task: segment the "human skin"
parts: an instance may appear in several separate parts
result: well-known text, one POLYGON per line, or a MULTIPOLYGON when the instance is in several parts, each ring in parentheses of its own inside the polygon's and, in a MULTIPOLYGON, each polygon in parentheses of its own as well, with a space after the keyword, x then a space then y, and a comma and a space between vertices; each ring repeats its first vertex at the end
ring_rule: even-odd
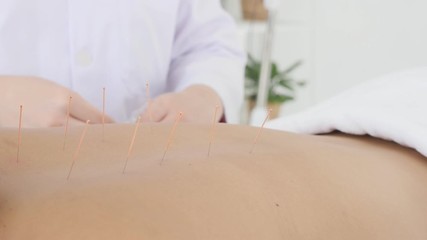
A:
POLYGON ((65 151, 62 150, 63 128, 39 129, 23 130, 19 161, 17 162, 17 129, 0 129, 0 239, 178 239, 386 239, 427 239, 427 209, 427 163, 425 158, 413 150, 388 142, 368 137, 360 137, 338 134, 319 136, 300 135, 264 129, 251 154, 252 144, 260 129, 251 127, 217 124, 209 158, 207 155, 210 141, 211 125, 181 124, 177 126, 166 155, 165 150, 172 127, 170 124, 141 124, 126 170, 122 174, 135 125, 107 125, 103 142, 101 126, 89 126, 79 153, 73 159, 83 128, 74 126, 70 129, 65 151), (74 159, 75 165, 69 179, 67 175, 74 159))
MULTIPOLYGON (((68 108, 70 105, 70 113, 69 124, 74 125, 83 125, 88 119, 93 124, 99 124, 103 122, 103 113, 90 104, 77 93, 54 82, 46 79, 29 76, 0 76, 0 127, 14 127, 18 126, 19 116, 19 108, 22 104, 24 111, 24 117, 22 123, 22 127, 56 127, 65 125, 68 113, 68 108), (72 97, 71 104, 69 98, 72 97)), ((151 100, 146 111, 140 113, 143 121, 158 122, 173 122, 179 112, 187 112, 183 117, 182 121, 186 122, 201 123, 209 123, 213 121, 214 111, 218 105, 217 113, 214 120, 218 122, 224 114, 222 102, 218 94, 211 88, 205 85, 195 84, 179 92, 165 93, 151 100)), ((113 119, 106 114, 104 120, 107 123, 112 123, 113 119)))
POLYGON ((224 113, 223 104, 218 94, 211 88, 205 85, 197 84, 189 87, 179 92, 164 93, 151 101, 148 108, 141 114, 142 120, 146 122, 162 122, 160 123, 174 122, 177 115, 181 112, 185 112, 182 118, 182 122, 203 123, 209 123, 213 121, 219 122, 224 113))
MULTIPOLYGON (((101 112, 82 98, 79 94, 51 81, 41 78, 29 76, 0 76, 0 127, 18 127, 20 105, 23 107, 23 116, 21 124, 22 127, 48 127, 61 126, 65 125, 68 113, 70 113, 69 124, 74 125, 81 125, 90 119, 92 123, 102 123, 103 116, 101 112), (70 103, 70 97, 72 98, 70 103)), ((113 121, 109 116, 105 116, 104 121, 109 124, 113 121)))

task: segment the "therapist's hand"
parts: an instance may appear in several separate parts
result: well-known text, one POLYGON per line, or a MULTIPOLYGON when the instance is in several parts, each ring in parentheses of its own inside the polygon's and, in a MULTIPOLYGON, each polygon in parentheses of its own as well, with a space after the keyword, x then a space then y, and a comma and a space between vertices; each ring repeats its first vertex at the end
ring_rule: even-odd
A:
POLYGON ((142 121, 149 122, 171 122, 175 121, 179 113, 183 112, 183 117, 182 121, 186 122, 205 123, 212 123, 216 107, 217 105, 218 107, 217 113, 215 121, 219 121, 224 113, 223 107, 220 98, 216 92, 208 86, 202 85, 194 85, 178 93, 169 93, 161 95, 154 99, 142 115, 142 121))
MULTIPOLYGON (((72 91, 53 82, 44 79, 33 77, 0 76, 0 127, 18 127, 19 121, 19 106, 23 105, 23 110, 22 127, 49 127, 66 125, 67 113, 70 96, 72 97, 70 108, 70 124, 84 124, 88 119, 93 123, 102 123, 102 113, 83 99, 80 95, 72 91)), ((105 121, 108 123, 112 122, 112 119, 106 116, 105 121)))

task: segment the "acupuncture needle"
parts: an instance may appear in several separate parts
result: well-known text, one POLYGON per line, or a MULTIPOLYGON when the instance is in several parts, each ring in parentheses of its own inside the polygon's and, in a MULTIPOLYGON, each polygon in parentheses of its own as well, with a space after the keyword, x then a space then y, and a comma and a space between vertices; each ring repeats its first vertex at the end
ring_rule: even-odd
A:
POLYGON ((160 163, 161 166, 163 162, 167 152, 169 148, 173 138, 174 133, 178 124, 182 118, 184 113, 180 112, 177 117, 172 129, 171 130, 168 139, 163 156, 160 163))
POLYGON ((106 88, 104 87, 103 86, 102 102, 102 140, 104 143, 105 139, 105 113, 106 97, 106 88))
POLYGON ((124 167, 122 173, 123 174, 125 173, 128 163, 128 161, 130 157, 134 144, 138 129, 140 125, 141 121, 141 116, 139 116, 137 121, 136 124, 133 134, 128 150, 127 156, 124 167))
POLYGON ((69 171, 67 178, 67 180, 69 180, 71 173, 73 169, 75 163, 80 151, 81 146, 86 134, 88 126, 89 126, 90 120, 87 120, 83 131, 81 135, 79 143, 73 156, 73 160, 70 168, 69 171))
POLYGON ((217 114, 219 107, 220 106, 216 105, 214 114, 211 128, 210 135, 209 145, 207 157, 209 158, 211 149, 211 146, 215 136, 215 128, 217 124, 216 118, 217 116, 217 114))
POLYGON ((259 129, 258 133, 253 142, 252 149, 251 147, 250 153, 252 153, 254 149, 256 144, 257 144, 259 137, 261 133, 264 128, 264 126, 267 121, 270 117, 272 110, 273 109, 269 109, 268 113, 263 123, 262 124, 261 128, 259 129))
POLYGON ((150 89, 150 85, 149 81, 146 81, 146 98, 147 106, 147 110, 149 117, 150 122, 153 122, 152 114, 151 109, 151 98, 150 89))
POLYGON ((64 132, 63 150, 64 152, 66 145, 66 140, 68 132, 69 125, 70 113, 70 109, 72 98, 70 95, 67 108, 67 111, 66 122, 64 132))
POLYGON ((16 163, 18 164, 19 162, 20 152, 20 148, 22 140, 22 121, 23 111, 23 107, 24 106, 20 105, 20 110, 19 121, 18 136, 17 153, 16 163))

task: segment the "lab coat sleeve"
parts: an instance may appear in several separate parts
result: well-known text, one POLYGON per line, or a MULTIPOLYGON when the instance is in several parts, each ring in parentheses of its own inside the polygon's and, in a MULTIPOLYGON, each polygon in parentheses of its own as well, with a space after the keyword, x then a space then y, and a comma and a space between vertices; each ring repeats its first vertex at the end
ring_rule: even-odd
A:
POLYGON ((246 57, 238 39, 236 26, 233 20, 222 8, 219 0, 181 0, 178 15, 172 55, 168 78, 168 84, 172 91, 180 91, 188 87, 193 84, 203 84, 212 88, 219 94, 225 109, 225 115, 228 123, 237 123, 239 119, 243 98, 244 82, 244 68, 246 57))

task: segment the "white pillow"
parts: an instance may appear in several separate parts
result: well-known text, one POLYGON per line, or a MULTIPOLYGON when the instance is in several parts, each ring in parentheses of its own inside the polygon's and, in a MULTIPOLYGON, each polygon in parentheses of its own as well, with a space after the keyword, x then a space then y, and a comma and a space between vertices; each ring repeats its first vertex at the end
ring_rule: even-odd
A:
POLYGON ((414 148, 422 154, 427 157, 427 67, 395 73, 366 82, 361 85, 344 92, 301 113, 276 119, 268 122, 266 126, 270 128, 300 133, 313 134, 327 133, 336 130, 350 134, 363 135, 368 134, 382 139, 394 141, 404 146, 414 148))

